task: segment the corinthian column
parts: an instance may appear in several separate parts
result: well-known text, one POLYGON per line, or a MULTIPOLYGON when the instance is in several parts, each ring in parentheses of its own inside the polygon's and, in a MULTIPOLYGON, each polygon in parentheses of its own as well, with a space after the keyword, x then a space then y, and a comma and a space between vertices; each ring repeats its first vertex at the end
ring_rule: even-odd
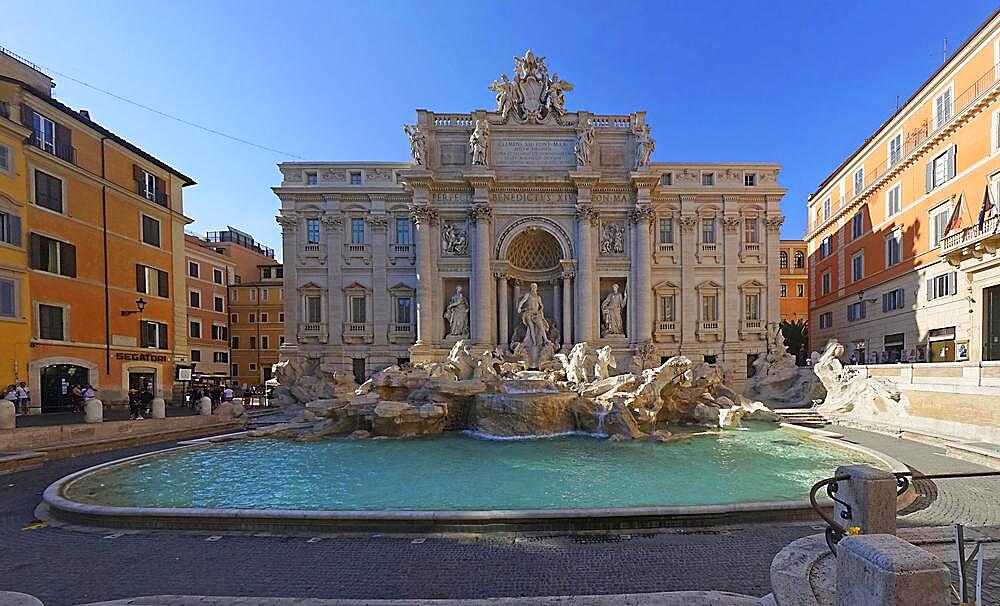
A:
MULTIPOLYGON (((578 273, 576 283, 576 299, 578 306, 576 317, 575 334, 577 341, 595 341, 597 334, 596 308, 598 304, 597 300, 596 277, 596 262, 593 235, 593 228, 599 221, 599 213, 587 204, 580 203, 576 208, 578 233, 577 237, 578 273)), ((587 190, 587 202, 589 202, 589 190, 587 190)))
POLYGON ((573 324, 571 296, 572 292, 571 282, 574 275, 571 271, 562 273, 562 288, 563 292, 562 303, 563 307, 562 342, 565 347, 569 347, 572 343, 572 328, 573 324))
POLYGON ((632 289, 633 296, 631 300, 635 310, 635 325, 631 331, 632 342, 637 344, 649 341, 652 337, 652 307, 651 260, 652 256, 651 243, 651 236, 653 212, 649 206, 643 206, 633 210, 630 216, 633 227, 636 255, 632 262, 634 285, 632 289))
POLYGON ((497 286, 499 297, 498 309, 499 325, 499 334, 498 343, 506 350, 509 338, 509 313, 508 290, 508 276, 502 272, 497 272, 496 275, 498 282, 497 286))
POLYGON ((431 234, 433 225, 436 220, 436 212, 427 205, 412 205, 411 210, 411 216, 415 224, 414 239, 416 250, 416 295, 417 345, 428 345, 434 341, 435 337, 433 333, 434 315, 432 308, 433 286, 431 282, 432 268, 431 234))
POLYGON ((469 215, 475 231, 473 259, 472 325, 473 329, 471 334, 474 344, 489 345, 493 344, 492 308, 495 302, 492 289, 493 279, 490 270, 490 232, 492 209, 486 204, 474 204, 469 215))

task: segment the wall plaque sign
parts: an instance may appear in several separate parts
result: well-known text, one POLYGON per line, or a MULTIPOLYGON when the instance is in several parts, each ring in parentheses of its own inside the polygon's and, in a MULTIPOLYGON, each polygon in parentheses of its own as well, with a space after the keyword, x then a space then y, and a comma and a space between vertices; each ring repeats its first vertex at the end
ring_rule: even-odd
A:
POLYGON ((571 168, 576 166, 576 160, 574 152, 575 139, 533 139, 520 138, 516 139, 500 139, 492 143, 493 165, 498 167, 553 168, 571 168))

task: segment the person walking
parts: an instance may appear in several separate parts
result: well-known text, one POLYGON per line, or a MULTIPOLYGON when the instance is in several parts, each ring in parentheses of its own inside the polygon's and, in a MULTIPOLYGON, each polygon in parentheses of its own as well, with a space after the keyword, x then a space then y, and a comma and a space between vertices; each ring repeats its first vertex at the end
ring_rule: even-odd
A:
POLYGON ((144 387, 142 392, 139 397, 140 403, 140 414, 137 415, 137 420, 143 420, 142 412, 143 413, 149 414, 149 409, 151 408, 151 404, 154 398, 150 385, 147 383, 144 387))
POLYGON ((136 420, 141 419, 140 408, 141 405, 139 391, 135 388, 130 388, 128 392, 128 400, 130 416, 129 415, 129 420, 136 420))
POLYGON ((83 398, 85 404, 90 401, 96 398, 96 390, 91 384, 87 384, 83 389, 83 398))
POLYGON ((20 414, 28 414, 30 407, 30 390, 26 383, 22 381, 17 385, 16 390, 17 397, 18 399, 17 404, 20 414))
POLYGON ((222 402, 231 402, 234 397, 234 391, 231 386, 227 384, 225 388, 222 393, 222 402))
POLYGON ((73 384, 70 389, 70 393, 73 403, 72 411, 75 413, 82 413, 84 410, 84 396, 80 384, 73 384))

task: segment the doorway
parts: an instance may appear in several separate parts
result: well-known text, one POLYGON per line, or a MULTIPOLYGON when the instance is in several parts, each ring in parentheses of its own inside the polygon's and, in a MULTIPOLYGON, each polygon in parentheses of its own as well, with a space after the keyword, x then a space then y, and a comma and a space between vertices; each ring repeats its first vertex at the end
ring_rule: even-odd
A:
POLYGON ((89 369, 80 366, 69 364, 57 364, 44 367, 40 370, 40 379, 42 395, 41 407, 43 413, 71 411, 73 407, 73 400, 69 389, 74 385, 84 385, 89 384, 89 369))
POLYGON ((140 394, 148 388, 150 392, 156 395, 155 384, 155 372, 130 371, 128 376, 129 382, 128 386, 129 390, 136 389, 140 394))
POLYGON ((991 361, 1000 360, 1000 286, 995 286, 984 289, 984 326, 983 333, 985 337, 984 342, 983 360, 991 361))

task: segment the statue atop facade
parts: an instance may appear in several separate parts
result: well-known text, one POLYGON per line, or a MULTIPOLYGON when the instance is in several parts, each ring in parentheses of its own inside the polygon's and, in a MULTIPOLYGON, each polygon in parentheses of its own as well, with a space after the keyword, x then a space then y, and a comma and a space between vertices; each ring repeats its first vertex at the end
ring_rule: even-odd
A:
POLYGON ((539 123, 551 116, 558 122, 566 114, 565 105, 565 92, 573 90, 572 84, 559 78, 557 73, 550 77, 545 61, 545 57, 537 56, 529 49, 523 57, 514 57, 515 67, 512 81, 503 75, 489 86, 489 90, 496 93, 497 107, 496 111, 499 115, 499 124, 504 124, 513 116, 518 122, 539 123))
POLYGON ((623 322, 623 312, 627 302, 627 294, 620 292, 618 284, 612 284, 612 292, 607 295, 601 305, 603 325, 603 329, 602 336, 617 335, 624 335, 623 322))
POLYGON ((651 136, 650 127, 646 124, 635 127, 633 131, 636 137, 637 143, 636 151, 635 168, 637 170, 648 166, 651 155, 655 149, 655 141, 651 136))
POLYGON ((603 226, 603 232, 600 244, 600 253, 605 256, 620 255, 624 254, 624 225, 620 223, 608 223, 603 226))
POLYGON ((472 158, 472 166, 487 166, 488 139, 489 135, 489 127, 486 120, 481 119, 476 122, 475 128, 469 139, 469 146, 472 158))
POLYGON ((586 127, 577 131, 577 141, 574 150, 578 167, 590 166, 595 137, 594 128, 592 121, 588 119, 586 127))
POLYGON ((403 123, 403 129, 409 138, 410 146, 410 151, 413 161, 418 165, 426 165, 426 136, 417 124, 409 125, 403 123))
POLYGON ((445 310, 444 317, 448 322, 448 331, 447 336, 469 337, 469 308, 468 301, 462 293, 462 286, 457 286, 454 294, 451 298, 445 310))
POLYGON ((451 255, 458 256, 467 256, 469 242, 466 230, 458 228, 455 223, 445 223, 441 231, 442 247, 445 252, 451 255))

